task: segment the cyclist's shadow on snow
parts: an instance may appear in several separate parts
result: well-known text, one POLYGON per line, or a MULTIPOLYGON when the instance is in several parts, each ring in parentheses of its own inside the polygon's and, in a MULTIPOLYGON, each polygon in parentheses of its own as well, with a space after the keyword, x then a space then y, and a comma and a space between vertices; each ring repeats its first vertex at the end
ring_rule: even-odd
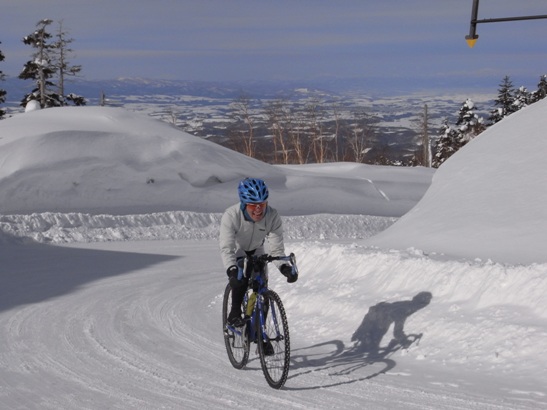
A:
POLYGON ((330 387, 370 379, 393 369, 397 364, 391 357, 393 353, 401 349, 407 349, 413 344, 418 344, 423 334, 415 334, 405 335, 404 330, 404 325, 407 318, 430 303, 433 295, 429 292, 420 292, 410 300, 390 303, 382 302, 370 307, 362 322, 352 336, 351 341, 355 343, 350 347, 346 347, 342 341, 338 340, 329 341, 293 351, 291 355, 291 374, 289 379, 298 377, 318 371, 329 376, 345 376, 341 381, 300 389, 310 389, 330 387), (390 342, 385 346, 381 346, 381 342, 393 324, 393 336, 390 342), (361 372, 353 378, 349 377, 357 371, 367 367, 371 370, 361 372))

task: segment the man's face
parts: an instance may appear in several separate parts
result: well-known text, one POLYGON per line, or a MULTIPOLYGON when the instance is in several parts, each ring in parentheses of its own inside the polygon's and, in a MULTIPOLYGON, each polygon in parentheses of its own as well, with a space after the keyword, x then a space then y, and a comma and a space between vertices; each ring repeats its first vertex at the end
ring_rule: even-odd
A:
POLYGON ((249 215, 253 221, 258 222, 264 217, 267 205, 267 201, 263 201, 265 202, 257 203, 252 203, 246 204, 246 210, 249 215))

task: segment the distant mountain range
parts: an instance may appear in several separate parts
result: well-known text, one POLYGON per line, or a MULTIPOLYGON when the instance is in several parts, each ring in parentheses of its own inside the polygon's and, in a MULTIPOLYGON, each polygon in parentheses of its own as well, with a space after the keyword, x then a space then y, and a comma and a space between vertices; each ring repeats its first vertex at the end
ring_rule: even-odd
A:
MULTIPOLYGON (((261 81, 247 82, 217 82, 170 80, 161 80, 137 78, 121 78, 108 80, 90 80, 76 79, 67 81, 66 91, 83 96, 87 99, 92 100, 98 99, 101 92, 110 95, 122 96, 127 95, 166 95, 170 96, 183 95, 212 98, 237 98, 243 94, 247 95, 253 98, 274 98, 290 94, 295 89, 310 87, 294 82, 265 82, 261 81)), ((0 83, 0 87, 8 92, 8 99, 10 103, 18 101, 33 88, 33 82, 26 80, 24 81, 14 77, 8 77, 5 81, 0 83)), ((336 92, 324 90, 314 86, 318 92, 324 92, 336 95, 336 92)))
MULTIPOLYGON (((66 87, 67 91, 83 96, 90 100, 98 99, 101 92, 116 95, 151 95, 156 94, 171 95, 187 95, 214 98, 236 98, 243 94, 247 95, 253 98, 273 98, 286 97, 294 94, 295 90, 306 90, 321 94, 325 94, 341 96, 351 94, 386 97, 412 94, 447 95, 463 94, 461 90, 465 89, 462 84, 452 84, 451 91, 443 84, 433 84, 427 88, 416 88, 409 79, 400 80, 400 84, 394 84, 391 80, 388 88, 383 79, 325 79, 306 82, 298 81, 268 81, 222 82, 192 81, 133 78, 122 78, 106 80, 87 80, 79 78, 74 79, 68 78, 66 87)), ((0 87, 8 92, 8 100, 10 104, 19 100, 32 89, 34 84, 28 80, 21 80, 16 77, 6 77, 5 81, 0 83, 0 87)), ((486 94, 488 90, 472 86, 467 86, 475 93, 486 94)), ((496 90, 491 90, 491 94, 495 94, 496 90)))

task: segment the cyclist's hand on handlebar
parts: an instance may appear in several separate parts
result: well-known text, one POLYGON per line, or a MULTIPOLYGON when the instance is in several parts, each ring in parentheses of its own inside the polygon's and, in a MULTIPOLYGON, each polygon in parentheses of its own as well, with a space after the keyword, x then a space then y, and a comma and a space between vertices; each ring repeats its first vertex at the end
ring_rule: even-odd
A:
POLYGON ((292 283, 296 282, 298 278, 298 274, 297 273, 293 274, 292 269, 292 267, 288 264, 282 264, 279 269, 282 274, 286 277, 287 277, 287 281, 288 283, 292 283))
POLYGON ((227 269, 226 273, 228 277, 230 285, 232 288, 237 287, 241 285, 241 281, 238 280, 238 268, 236 265, 232 265, 227 269))
POLYGON ((232 265, 227 269, 226 273, 229 279, 234 276, 237 278, 238 270, 237 266, 236 265, 232 265))

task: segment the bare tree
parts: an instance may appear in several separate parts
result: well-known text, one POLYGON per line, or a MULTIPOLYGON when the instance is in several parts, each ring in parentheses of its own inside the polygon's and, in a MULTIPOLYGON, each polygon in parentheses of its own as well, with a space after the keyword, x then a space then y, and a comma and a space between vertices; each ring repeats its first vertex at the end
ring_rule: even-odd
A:
POLYGON ((310 149, 309 142, 307 139, 307 135, 306 131, 307 123, 301 112, 296 112, 291 117, 291 121, 289 122, 288 137, 293 151, 295 155, 295 159, 296 163, 301 164, 307 163, 310 149))
POLYGON ((327 152, 327 144, 325 136, 323 134, 323 128, 322 124, 323 110, 320 104, 316 99, 307 105, 305 115, 311 141, 311 149, 316 163, 321 163, 326 162, 327 152))
POLYGON ((254 157, 255 154, 254 149, 254 121, 251 110, 251 102, 249 97, 245 95, 242 95, 231 104, 232 111, 231 116, 234 122, 234 128, 232 131, 235 138, 242 143, 244 154, 250 157, 254 157))
POLYGON ((58 91, 61 96, 65 96, 65 77, 70 76, 76 76, 82 69, 81 65, 70 65, 69 58, 73 51, 70 47, 70 44, 75 40, 71 38, 67 38, 68 33, 63 28, 63 23, 62 19, 59 23, 56 35, 56 40, 53 45, 56 51, 55 64, 57 68, 58 80, 58 91))
POLYGON ((415 122, 418 135, 420 139, 422 149, 418 152, 416 156, 417 163, 426 167, 431 167, 432 162, 432 158, 430 136, 430 120, 428 108, 427 104, 425 104, 422 113, 420 114, 415 122))
POLYGON ((372 126, 370 117, 364 112, 356 114, 355 120, 349 124, 349 134, 346 140, 350 157, 355 162, 359 163, 364 162, 365 156, 371 149, 371 141, 374 136, 375 132, 372 126))
POLYGON ((178 118, 178 113, 176 107, 177 106, 172 106, 166 111, 167 121, 167 122, 171 124, 176 127, 177 126, 178 118))
POLYGON ((341 123, 340 118, 340 113, 338 103, 335 101, 332 106, 333 113, 335 125, 334 134, 334 156, 333 160, 336 162, 340 161, 339 142, 340 127, 341 123))
POLYGON ((304 112, 290 107, 287 101, 277 100, 268 105, 266 109, 266 116, 268 119, 270 129, 274 136, 274 147, 277 152, 281 151, 282 159, 282 163, 287 164, 293 162, 300 164, 306 163, 308 159, 310 150, 309 137, 309 123, 304 112))
POLYGON ((350 125, 350 129, 352 134, 347 138, 347 142, 354 162, 362 163, 364 159, 367 152, 367 144, 368 146, 367 137, 367 133, 366 129, 362 127, 362 124, 354 123, 350 125))
MULTIPOLYGON (((0 104, 4 103, 6 99, 6 97, 5 97, 7 93, 6 91, 0 88, 0 104)), ((4 73, 0 69, 0 81, 4 81, 5 77, 4 73)), ((6 111, 0 108, 0 119, 5 115, 6 111)), ((4 61, 5 57, 0 49, 0 62, 4 61)))
POLYGON ((287 138, 287 130, 291 115, 287 105, 287 102, 282 100, 276 100, 267 105, 265 111, 269 126, 273 136, 274 150, 274 163, 279 163, 278 155, 280 151, 282 158, 282 164, 289 164, 289 153, 290 155, 289 144, 287 138))

